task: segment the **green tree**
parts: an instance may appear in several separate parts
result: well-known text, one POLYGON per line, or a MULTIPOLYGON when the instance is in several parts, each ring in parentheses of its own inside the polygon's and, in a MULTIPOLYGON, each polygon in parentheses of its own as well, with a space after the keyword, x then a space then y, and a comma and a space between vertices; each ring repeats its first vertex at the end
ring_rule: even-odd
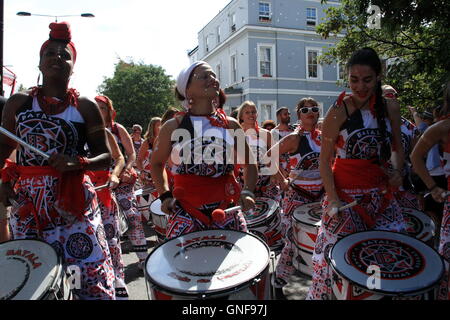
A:
POLYGON ((413 105, 420 109, 430 109, 440 103, 443 95, 443 87, 450 77, 450 2, 446 0, 342 0, 340 7, 332 7, 326 10, 327 16, 326 21, 317 27, 317 31, 322 37, 327 38, 341 33, 345 35, 337 44, 322 56, 323 62, 347 61, 354 51, 365 46, 369 46, 375 49, 382 58, 388 60, 388 65, 384 83, 392 85, 399 93, 399 99, 403 109, 403 113, 407 113, 405 105, 413 105), (371 4, 380 7, 379 28, 373 24, 368 24, 376 13, 368 9, 371 4))
POLYGON ((164 113, 167 107, 174 104, 174 83, 161 66, 147 65, 140 63, 120 61, 115 65, 115 71, 112 78, 105 78, 103 82, 98 89, 100 93, 109 97, 113 102, 114 107, 117 112, 116 120, 126 127, 130 127, 134 124, 140 124, 145 129, 151 117, 160 116, 164 113))

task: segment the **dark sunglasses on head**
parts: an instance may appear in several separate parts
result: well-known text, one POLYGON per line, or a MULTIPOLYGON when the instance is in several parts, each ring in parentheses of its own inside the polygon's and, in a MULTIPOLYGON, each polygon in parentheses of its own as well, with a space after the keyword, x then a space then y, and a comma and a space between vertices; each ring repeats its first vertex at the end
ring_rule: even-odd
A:
POLYGON ((300 112, 305 114, 309 112, 310 110, 315 113, 319 112, 319 108, 317 107, 304 107, 299 110, 300 112))

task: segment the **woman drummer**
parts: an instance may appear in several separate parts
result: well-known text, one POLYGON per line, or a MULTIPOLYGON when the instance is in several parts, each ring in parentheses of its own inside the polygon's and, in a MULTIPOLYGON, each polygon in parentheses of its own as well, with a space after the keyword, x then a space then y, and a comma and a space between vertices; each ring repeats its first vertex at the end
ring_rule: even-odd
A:
MULTIPOLYGON (((272 141, 272 134, 267 130, 259 127, 257 118, 258 116, 256 105, 251 101, 244 101, 238 109, 238 120, 244 131, 248 144, 253 152, 258 168, 259 173, 255 191, 256 197, 267 197, 279 202, 281 201, 281 191, 278 185, 271 183, 271 175, 266 172, 269 165, 266 160, 268 159, 263 157, 271 147, 272 141)), ((242 170, 240 170, 239 175, 241 185, 244 184, 242 177, 242 170)))
POLYGON ((0 200, 6 204, 8 198, 15 198, 15 203, 12 208, 10 224, 14 239, 40 239, 52 245, 64 261, 64 266, 77 265, 81 273, 81 288, 75 288, 75 294, 81 299, 114 299, 114 272, 100 212, 97 208, 97 197, 89 178, 85 173, 86 170, 101 170, 108 167, 111 157, 107 143, 105 129, 98 106, 92 101, 79 95, 77 91, 68 87, 77 55, 68 22, 50 23, 50 39, 43 44, 40 51, 39 68, 43 76, 43 84, 27 93, 18 93, 10 97, 3 112, 2 126, 33 146, 50 155, 49 160, 3 136, 0 137, 0 167, 3 167, 6 158, 17 148, 17 165, 10 163, 2 171, 3 182, 0 191, 0 200), (90 158, 85 157, 84 146, 87 142, 91 154, 90 158), (18 179, 13 192, 11 184, 6 181, 12 179, 18 179))
POLYGON ((111 255, 112 263, 114 268, 115 280, 114 284, 115 290, 115 295, 117 300, 127 300, 129 295, 125 281, 124 266, 120 241, 120 229, 118 211, 118 206, 112 190, 116 188, 120 183, 119 176, 125 165, 125 160, 113 135, 110 131, 106 130, 108 141, 111 151, 111 153, 114 164, 113 168, 105 170, 88 171, 86 172, 95 186, 99 207, 101 211, 102 220, 105 230, 106 237, 111 255))
POLYGON ((170 214, 166 237, 170 239, 191 232, 210 229, 229 229, 246 231, 246 222, 240 210, 228 213, 213 211, 217 209, 225 209, 230 206, 241 204, 243 211, 254 207, 254 190, 257 172, 256 165, 249 163, 251 155, 244 138, 241 145, 237 145, 237 139, 232 134, 233 130, 241 129, 236 120, 226 116, 222 108, 226 98, 212 69, 206 62, 198 61, 181 71, 177 79, 176 94, 187 111, 177 115, 162 126, 151 160, 152 177, 162 202, 162 211, 170 214), (242 192, 232 174, 235 160, 234 154, 245 160, 244 171, 246 184, 242 192), (174 178, 173 194, 169 189, 167 177, 164 169, 169 156, 173 163, 171 167, 174 178))
MULTIPOLYGON (((153 149, 157 136, 158 136, 161 124, 161 118, 157 117, 153 117, 150 121, 146 132, 144 136, 144 142, 143 142, 137 157, 136 163, 137 167, 140 171, 140 180, 144 190, 150 190, 153 197, 158 197, 158 194, 151 178, 151 167, 150 162, 153 149)), ((149 194, 144 195, 144 197, 147 197, 146 201, 149 201, 149 194)))
POLYGON ((445 260, 446 272, 443 280, 440 286, 437 299, 442 300, 450 300, 450 274, 449 270, 450 260, 450 195, 448 192, 450 185, 450 81, 446 86, 444 97, 444 104, 440 116, 440 121, 428 128, 420 138, 411 155, 411 160, 414 170, 424 183, 435 201, 439 203, 444 203, 444 209, 440 232, 439 252, 445 260), (427 169, 424 160, 429 150, 437 143, 443 151, 444 157, 444 170, 448 182, 447 191, 439 187, 427 169))
POLYGON ((333 245, 344 236, 365 230, 382 230, 403 231, 405 226, 402 214, 391 193, 402 184, 403 154, 400 131, 400 109, 397 100, 383 98, 381 84, 382 69, 381 62, 376 52, 370 48, 363 48, 353 53, 347 65, 349 85, 352 92, 350 95, 341 94, 338 100, 329 110, 324 120, 323 127, 320 160, 320 172, 326 193, 323 204, 324 210, 313 256, 313 269, 312 282, 307 299, 325 300, 331 298, 332 289, 331 285, 332 275, 326 257, 333 245), (338 213, 339 206, 359 200, 358 205, 338 213), (391 157, 393 168, 388 176, 385 169, 391 157))
POLYGON ((302 98, 297 105, 297 116, 300 121, 299 125, 295 131, 280 140, 270 151, 271 153, 277 147, 279 154, 288 153, 289 157, 290 176, 289 181, 279 173, 276 180, 280 181, 283 189, 287 190, 284 194, 282 202, 282 229, 284 244, 276 269, 275 287, 283 287, 289 280, 290 275, 295 271, 292 261, 294 255, 293 246, 290 237, 292 233, 292 220, 295 209, 304 204, 321 201, 324 192, 322 182, 319 171, 319 160, 321 145, 321 133, 316 127, 320 115, 317 101, 312 98, 302 98))
POLYGON ((139 260, 138 266, 142 271, 147 254, 147 244, 142 221, 142 214, 137 207, 137 200, 134 191, 134 185, 137 179, 137 174, 133 167, 136 157, 131 137, 123 126, 115 121, 116 112, 111 101, 107 96, 102 95, 94 98, 98 104, 104 121, 108 130, 113 134, 126 161, 125 166, 119 176, 120 184, 114 189, 114 193, 121 210, 123 211, 127 218, 129 226, 127 233, 132 245, 132 249, 136 254, 139 260))

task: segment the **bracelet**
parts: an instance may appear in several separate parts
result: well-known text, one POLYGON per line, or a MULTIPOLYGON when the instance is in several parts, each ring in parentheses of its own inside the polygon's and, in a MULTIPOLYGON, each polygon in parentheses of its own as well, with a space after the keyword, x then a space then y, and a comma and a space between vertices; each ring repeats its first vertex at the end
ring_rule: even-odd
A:
POLYGON ((245 189, 247 190, 242 190, 240 194, 245 196, 246 195, 250 197, 254 200, 256 199, 254 198, 256 198, 254 193, 249 190, 245 189))
POLYGON ((77 158, 81 167, 80 169, 84 169, 83 170, 90 164, 90 160, 86 157, 84 157, 78 156, 77 158))
POLYGON ((162 204, 166 199, 171 198, 173 198, 173 195, 171 191, 167 191, 163 193, 162 193, 159 198, 161 201, 162 204))

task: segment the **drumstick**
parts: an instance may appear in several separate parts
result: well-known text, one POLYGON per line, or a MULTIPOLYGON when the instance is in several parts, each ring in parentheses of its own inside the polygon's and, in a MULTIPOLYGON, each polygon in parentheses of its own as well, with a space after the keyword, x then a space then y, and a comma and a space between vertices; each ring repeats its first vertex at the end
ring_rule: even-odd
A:
POLYGON ((346 205, 342 206, 338 208, 334 207, 329 210, 328 213, 329 216, 332 217, 337 213, 349 208, 350 208, 358 204, 358 201, 356 200, 346 205))
POLYGON ((98 189, 108 188, 109 187, 109 183, 107 183, 107 184, 99 186, 94 187, 94 190, 100 190, 98 189))
POLYGON ((21 139, 4 128, 0 126, 0 133, 2 133, 8 137, 21 145, 26 148, 27 148, 43 157, 44 159, 48 160, 50 156, 37 148, 27 143, 21 139))

